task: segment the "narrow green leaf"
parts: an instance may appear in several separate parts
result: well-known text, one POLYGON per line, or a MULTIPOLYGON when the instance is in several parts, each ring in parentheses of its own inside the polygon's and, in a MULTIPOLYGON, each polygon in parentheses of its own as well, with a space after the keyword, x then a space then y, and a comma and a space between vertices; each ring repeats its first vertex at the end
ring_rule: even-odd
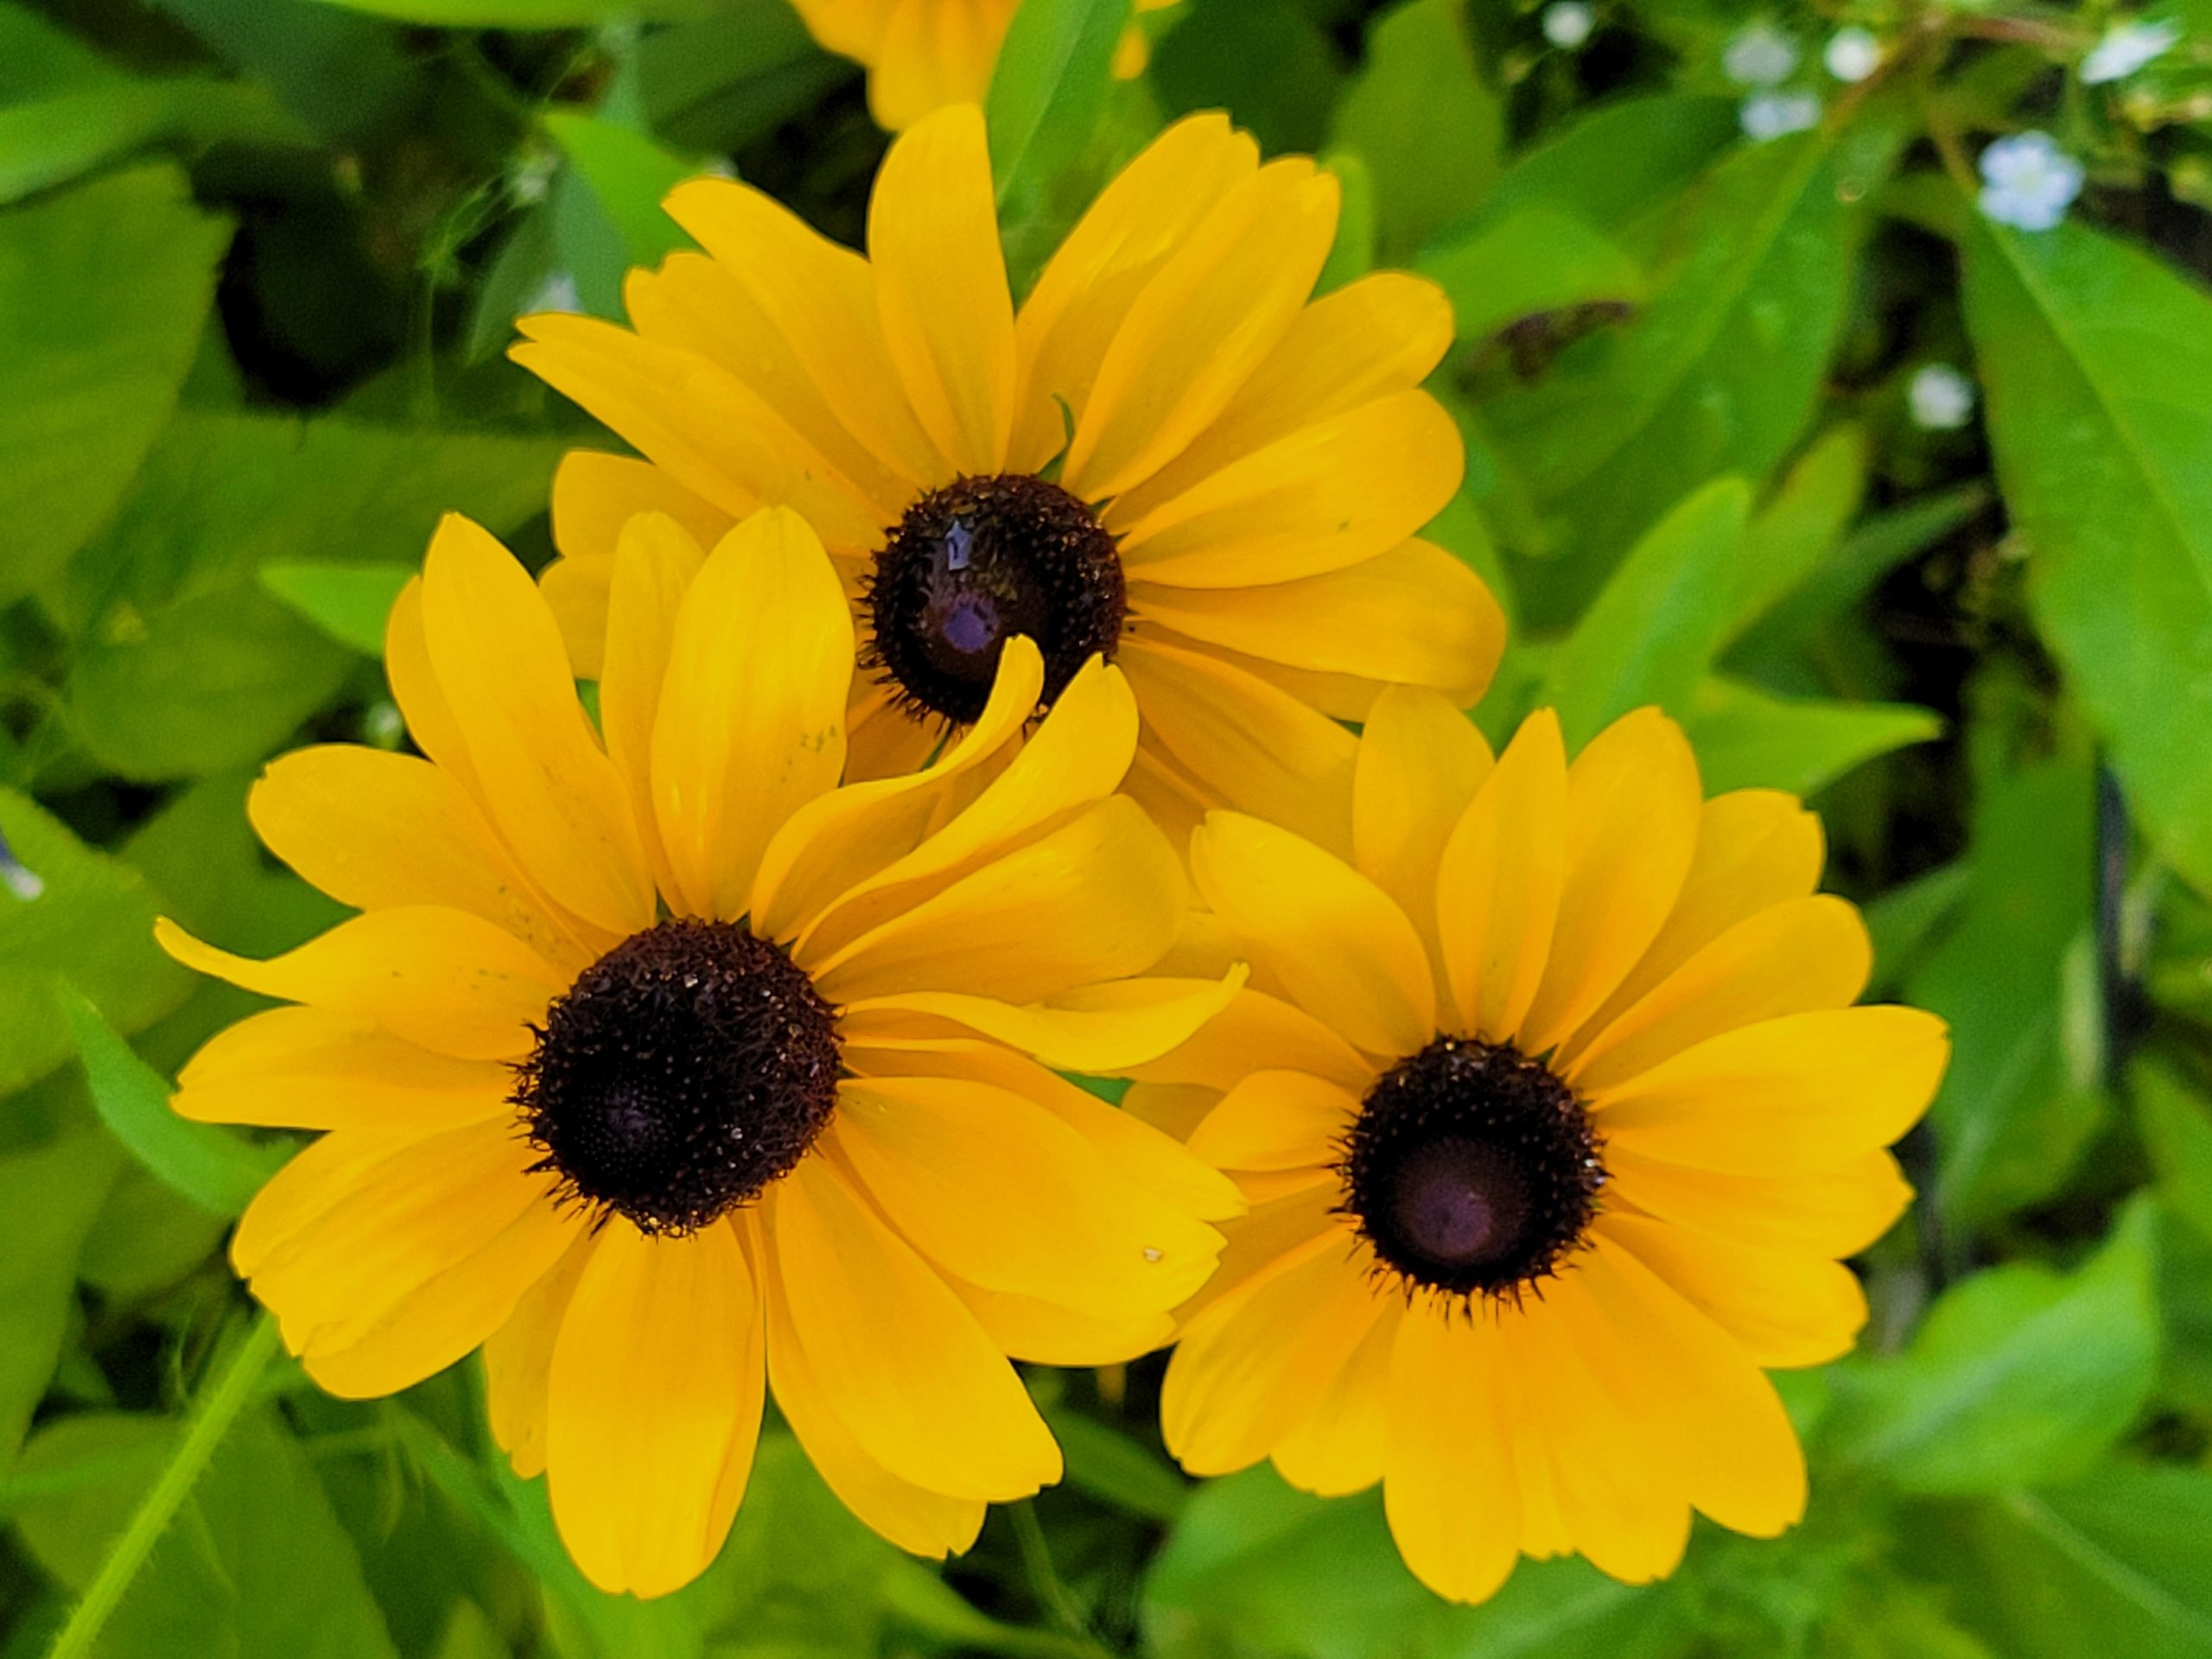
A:
POLYGON ((1465 236, 1434 247, 1419 261, 1416 269, 1441 285, 1452 302, 1457 337, 1463 340, 1482 340, 1523 318, 1594 304, 1636 305, 1644 298, 1649 283, 1643 269, 1612 240, 1580 219, 1554 207, 1534 204, 1486 223, 1465 236))
POLYGON ((235 1217, 288 1154, 284 1147, 258 1146, 213 1125, 189 1122, 173 1112, 168 1087, 113 1029, 92 1003, 72 988, 57 992, 81 1055, 94 1104, 103 1121, 139 1162, 171 1188, 212 1214, 235 1217))
POLYGON ((1729 625, 1728 638, 1733 641, 1814 574, 1838 547, 1865 494, 1868 464, 1866 434, 1857 426, 1844 425, 1827 431, 1809 446, 1752 518, 1746 538, 1745 556, 1737 570, 1735 610, 1729 625))
POLYGON ((2212 1108, 2198 1092, 2187 1087, 2174 1071, 2163 1064, 2145 1060, 2132 1070, 2137 1123, 2157 1177, 2159 1192, 2169 1210, 2212 1243, 2212 1108))
POLYGON ((1690 714, 1693 690, 1718 648, 1730 614, 1732 570, 1741 553, 1751 496, 1741 480, 1724 478, 1681 499, 1642 537, 1573 631, 1553 655, 1544 700, 1558 709, 1570 748, 1580 747, 1611 720, 1642 705, 1656 703, 1680 718, 1690 714))
POLYGON ((0 1251, 0 1468, 12 1462, 31 1416, 53 1377, 74 1301, 77 1265, 86 1236, 123 1161, 107 1137, 86 1131, 41 1148, 0 1158, 0 1214, 7 1217, 7 1247, 0 1251))
POLYGON ((689 245, 687 238, 660 205, 673 187, 700 171, 696 163, 674 155, 643 134, 611 120, 568 111, 552 111, 541 117, 543 125, 569 158, 571 167, 555 187, 551 214, 556 265, 573 277, 587 308, 599 315, 620 315, 622 277, 630 268, 655 265, 667 254, 689 245))
POLYGON ((1129 0, 1023 0, 1009 25, 995 67, 985 105, 990 159, 1001 218, 1030 211, 1052 198, 1056 177, 1082 155, 1097 123, 1110 83, 1113 54, 1129 16, 1129 0))
POLYGON ((1067 1484, 1132 1514, 1163 1522, 1172 1522, 1181 1511, 1190 1495, 1191 1486, 1155 1452, 1098 1421, 1074 1411, 1052 1411, 1046 1416, 1065 1458, 1067 1484))
POLYGON ((545 29, 588 27, 628 19, 696 16, 711 10, 715 0, 320 0, 320 3, 410 22, 450 28, 545 29))
POLYGON ((381 657, 388 614, 399 593, 415 573, 415 566, 382 563, 359 564, 281 561, 264 564, 258 572, 261 586, 334 639, 369 657, 381 657))
POLYGON ((1808 797, 1876 756, 1940 736, 1944 722, 1935 712, 1910 705, 1778 697, 1742 683, 1714 675, 1699 683, 1687 722, 1708 794, 1749 787, 1774 788, 1808 797))

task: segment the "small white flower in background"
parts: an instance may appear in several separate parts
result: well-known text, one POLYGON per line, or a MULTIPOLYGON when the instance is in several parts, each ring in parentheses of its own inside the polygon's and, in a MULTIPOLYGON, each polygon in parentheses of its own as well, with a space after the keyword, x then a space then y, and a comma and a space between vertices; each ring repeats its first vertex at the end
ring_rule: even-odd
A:
POLYGON ((732 181, 739 181, 739 175, 734 162, 726 157, 716 157, 708 162, 701 169, 702 176, 712 177, 732 181))
POLYGON ((361 719, 361 736, 367 744, 381 749, 396 750, 406 736, 404 716, 395 702, 389 699, 382 699, 365 709, 361 719))
POLYGON ((1856 25, 1840 29, 1830 39, 1823 53, 1823 64, 1830 76, 1841 82, 1855 83, 1868 78, 1879 66, 1885 54, 1880 41, 1870 30, 1856 25))
POLYGON ((1769 22, 1763 20, 1749 24, 1729 42, 1723 55, 1723 71, 1732 82, 1744 86, 1772 86, 1788 79, 1795 71, 1801 57, 1796 43, 1769 22))
POLYGON ((1760 92, 1745 99, 1739 109, 1739 119, 1743 131, 1754 141, 1764 142, 1814 127, 1821 118, 1822 106, 1819 99, 1809 92, 1760 92))
POLYGON ((2083 186, 2084 172, 2081 162, 2063 150, 2050 136, 2038 130, 1999 137, 1983 150, 1979 162, 1984 185, 1979 197, 1980 210, 1992 220, 2026 231, 2047 231, 2060 223, 2083 186))
POLYGON ((556 270, 548 274, 523 309, 523 315, 552 313, 581 314, 583 308, 576 280, 570 272, 556 270))
POLYGON ((1957 369, 1948 364, 1934 363, 1919 367, 1908 384, 1907 398, 1911 418, 1916 426, 1929 431, 1953 431, 1966 426, 1973 413, 1977 398, 1974 384, 1957 369))
POLYGON ((2086 85, 2105 84, 2131 76, 2177 44, 2183 32, 2177 23, 2167 21, 2152 23, 2136 22, 2113 25, 2085 57, 2079 70, 2080 79, 2086 85))
POLYGON ((554 176, 558 168, 558 157, 550 147, 537 147, 527 152, 509 176, 509 191, 513 200, 519 205, 532 205, 544 200, 550 193, 554 176))
POLYGON ((1543 10, 1540 22, 1546 40, 1554 47, 1568 50, 1579 48, 1588 40, 1594 29, 1595 20, 1592 8, 1580 0, 1555 0, 1543 10))
POLYGON ((0 883, 18 899, 24 902, 35 901, 43 894, 46 886, 41 877, 16 861, 3 838, 0 838, 0 883))

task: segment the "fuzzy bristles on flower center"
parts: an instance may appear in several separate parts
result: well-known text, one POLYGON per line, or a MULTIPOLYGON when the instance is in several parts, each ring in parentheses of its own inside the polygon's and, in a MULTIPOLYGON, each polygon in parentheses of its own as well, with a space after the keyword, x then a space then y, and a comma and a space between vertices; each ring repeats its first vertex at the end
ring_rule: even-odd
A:
POLYGON ((646 1234, 688 1234, 751 1199, 798 1164, 833 1113, 840 1067, 836 1017, 803 969, 741 925, 676 919, 634 935, 590 966, 550 1008, 533 1054, 518 1066, 516 1100, 532 1142, 546 1154, 536 1168, 556 1172, 569 1198, 623 1215, 646 1234))
POLYGON ((1513 1297, 1553 1271, 1584 1236, 1605 1177, 1598 1141, 1580 1102, 1549 1070, 1510 1046, 1447 1036, 1401 1061, 1375 1083, 1344 1141, 1340 1163, 1343 1206, 1382 1262, 1412 1293, 1423 1290, 1452 1297, 1513 1297))
POLYGON ((963 478, 915 501, 878 554, 866 588, 871 626, 870 654, 914 716, 971 722, 985 709, 1005 641, 1024 634, 1037 644, 1045 663, 1044 699, 1049 705, 1092 654, 1113 655, 1126 610, 1123 573, 1114 538, 1084 504, 1053 483, 1026 474, 963 478))

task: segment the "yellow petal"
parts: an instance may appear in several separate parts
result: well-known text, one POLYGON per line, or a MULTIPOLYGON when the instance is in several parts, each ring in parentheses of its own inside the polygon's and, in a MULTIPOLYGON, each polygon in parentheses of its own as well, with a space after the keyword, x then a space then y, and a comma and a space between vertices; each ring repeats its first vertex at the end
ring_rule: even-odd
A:
POLYGON ((1503 613, 1479 578, 1452 556, 1418 539, 1402 543, 1351 567, 1300 579, 1218 589, 1160 585, 1139 579, 1143 566, 1132 568, 1133 607, 1141 624, 1158 620, 1183 637, 1294 669, 1440 690, 1456 709, 1475 702, 1488 684, 1503 648, 1503 613))
POLYGON ((175 959, 196 970, 268 996, 376 1020, 404 1039, 461 1059, 507 1059, 529 1052, 535 1040, 531 1027, 569 981, 521 943, 482 919, 451 910, 410 906, 375 912, 352 918, 291 952, 261 963, 207 946, 164 918, 156 923, 156 939, 175 959))
POLYGON ((772 1189, 767 1207, 771 1243, 795 1332, 826 1406, 869 1455, 900 1478, 950 1497, 1000 1501, 1027 1496, 1060 1476, 1059 1452, 1014 1371, 956 1295, 919 1255, 880 1222, 830 1160, 810 1158, 772 1189))
POLYGON ((1249 136, 1234 131, 1224 114, 1209 112, 1185 118, 1164 131, 1108 186, 1052 257, 1020 311, 1016 334, 1022 367, 1012 465, 1018 470, 1035 470, 1064 448, 1070 420, 1082 416, 1104 353, 1153 275, 1230 190, 1257 171, 1257 149, 1249 136))
POLYGON ((840 1003, 918 989, 954 991, 989 997, 1048 999, 1076 986, 1138 974, 1160 957, 1176 937, 1184 900, 1184 878, 1173 852, 1135 804, 1117 796, 1084 810, 1061 827, 969 874, 823 961, 807 963, 823 995, 840 1003))
POLYGON ((1354 866, 1387 893, 1417 927, 1439 980, 1440 1006, 1448 1006, 1450 995, 1436 914, 1437 878, 1445 845, 1494 764, 1487 742, 1469 718, 1432 691, 1393 687, 1378 700, 1360 736, 1352 798, 1354 866))
POLYGON ((1452 418, 1427 393, 1409 391, 1376 401, 1294 432, 1203 479, 1187 491, 1135 518, 1117 503, 1103 520, 1119 537, 1128 577, 1144 600, 1157 585, 1201 589, 1243 588, 1344 571, 1401 545, 1453 498, 1464 471, 1464 443, 1452 418))
POLYGON ((1892 1007, 1864 1007, 1787 1016, 1732 1030, 1693 1047, 1620 1086, 1592 1096, 1601 1134, 1645 1156, 1733 1173, 1774 1175, 1839 1165, 1896 1140, 1921 1116, 1941 1079, 1950 1050, 1944 1022, 1920 1010, 1892 1007))
POLYGON ((1494 1041, 1516 1034, 1544 974, 1566 874, 1567 767, 1557 718, 1547 709, 1528 718, 1456 824, 1440 857, 1436 889, 1439 937, 1459 1029, 1494 1041))
POLYGON ((422 619, 429 659, 463 737, 486 810, 524 872, 557 903, 619 938, 651 925, 657 909, 651 874, 620 780, 576 699, 571 671, 558 632, 525 571, 492 537, 465 519, 448 515, 432 542, 423 576, 422 619))
POLYGON ((1700 1511, 1734 1530, 1764 1537, 1776 1535, 1801 1518, 1807 1497, 1806 1470, 1796 1435, 1771 1386, 1749 1357, 1652 1270, 1649 1259, 1615 1246, 1601 1227, 1596 1246, 1578 1268, 1589 1282, 1589 1301, 1608 1321, 1616 1344, 1611 1359, 1616 1384, 1637 1401, 1648 1439, 1669 1440, 1681 1452, 1689 1500, 1700 1511))
POLYGON ((1237 970, 1219 982, 1141 979, 1079 989, 1053 1001, 1019 1005, 998 1000, 944 993, 910 992, 845 1005, 840 1030, 847 1043, 865 1041, 874 1013, 911 1013, 985 1034, 1030 1054, 1058 1071, 1111 1074, 1158 1058, 1183 1042, 1237 995, 1248 976, 1237 970))
POLYGON ((597 680, 602 672, 609 594, 616 550, 623 526, 639 513, 657 512, 675 519, 700 546, 711 546, 731 526, 731 518, 677 483, 668 474, 646 461, 577 449, 564 455, 555 473, 550 499, 553 538, 562 555, 539 575, 539 587, 560 630, 578 677, 597 680))
POLYGON ((1224 1233, 1227 1241, 1217 1270, 1200 1293, 1178 1313, 1186 1325, 1211 1309, 1249 1297, 1274 1277, 1322 1253, 1340 1262, 1352 1262, 1362 1248, 1341 1212, 1341 1188, 1332 1181, 1254 1201, 1248 1216, 1224 1233))
POLYGON ((1160 1406, 1162 1430, 1167 1447, 1188 1471, 1201 1475, 1226 1474, 1263 1459, 1311 1411, 1326 1384, 1363 1341, 1385 1305, 1367 1281, 1364 1267, 1340 1246, 1316 1249, 1245 1294, 1218 1302, 1187 1322, 1163 1383, 1160 1406))
POLYGON ((1128 1068, 1134 1077, 1158 1083, 1199 1084, 1217 1091, 1231 1088, 1248 1073, 1270 1065, 1308 1073, 1362 1095, 1375 1079, 1376 1070, 1323 1021, 1287 1002, 1248 988, 1236 995, 1222 1011, 1179 1047, 1156 1060, 1128 1068))
POLYGON ((1175 1321, 1165 1312, 1109 1318, 1070 1308, 1055 1302, 979 1287, 950 1275, 947 1281, 995 1345, 1014 1359, 1033 1363, 1089 1367, 1125 1363, 1166 1345, 1174 1338, 1175 1321))
POLYGON ((1385 1511, 1392 1535, 1410 1570, 1437 1594, 1465 1603, 1484 1600, 1502 1585, 1517 1560, 1521 1518, 1513 1457, 1500 1404, 1502 1357, 1496 1319, 1486 1314, 1455 1319, 1441 1308, 1417 1305, 1400 1321, 1389 1372, 1387 1450, 1383 1478, 1385 1511))
POLYGON ((463 732, 432 665, 423 625, 423 579, 411 578, 397 598, 387 618, 385 652, 386 672, 394 698, 416 744, 441 770, 458 781, 480 804, 484 791, 471 760, 463 732))
MULTIPOLYGON (((1080 670, 1033 735, 973 799, 960 804, 952 791, 938 796, 938 811, 957 805, 950 818, 906 854, 857 883, 799 940, 796 951, 803 961, 831 957, 869 930, 889 922, 952 878, 973 876, 995 858, 1020 847, 1072 810, 1110 795, 1125 774, 1137 742, 1139 721, 1135 702, 1122 676, 1095 657, 1080 670)), ((980 755, 976 771, 961 782, 968 785, 988 776, 980 755)))
POLYGON ((1712 942, 1637 1004, 1599 1032, 1561 1070, 1567 1082, 1586 1093, 1611 1087, 1713 1035, 1773 1017, 1848 1007, 1864 989, 1873 962, 1871 942, 1855 909, 1841 899, 1824 895, 1777 904, 1751 917, 1712 942))
POLYGON ((1382 270, 1357 279, 1305 307, 1281 340, 1210 426, 1184 452, 1117 505, 1139 516, 1224 467, 1300 429, 1420 385, 1449 347, 1454 329, 1449 301, 1433 283, 1403 272, 1382 270))
POLYGON ((1885 1235, 1905 1209, 1913 1193, 1890 1152, 1871 1151, 1833 1168, 1778 1177, 1723 1173, 1653 1160, 1620 1141, 1605 1147, 1603 1157, 1616 1189, 1639 1210, 1754 1246, 1840 1258, 1857 1254, 1885 1235))
POLYGON ((1220 1235, 1111 1168, 1085 1138, 1020 1096, 967 1079, 918 1077, 847 1080, 839 1090, 839 1111, 830 1135, 887 1215, 912 1243, 949 1272, 982 1288, 1029 1297, 1107 1319, 1164 1313, 1185 1300, 1208 1276, 1221 1248, 1220 1235))
POLYGON ((1566 878, 1542 982, 1521 1027, 1517 1042, 1529 1054, 1548 1051, 1569 1035, 1607 999, 1661 931, 1691 864, 1700 823, 1701 796, 1695 760, 1681 730, 1655 708, 1624 715, 1592 741, 1568 769, 1566 878))
POLYGON ((1334 721, 1264 681, 1196 651, 1179 649, 1139 637, 1126 638, 1118 658, 1143 713, 1146 741, 1168 754, 1210 801, 1274 822, 1332 851, 1349 853, 1351 783, 1357 747, 1355 739, 1334 721))
POLYGON ((667 1593, 694 1580, 718 1554, 735 1506, 730 1490, 751 1466, 766 1389, 762 1301, 733 1227, 720 1223, 684 1238, 649 1237, 617 1218, 602 1233, 569 1304, 552 1355, 547 1446, 548 1495, 563 1542, 584 1574, 602 1592, 652 1597, 667 1593))
POLYGON ((771 838, 797 809, 836 786, 844 760, 844 717, 853 671, 854 632, 841 585, 813 531, 789 509, 772 509, 744 522, 718 545, 691 585, 677 619, 652 741, 652 788, 664 846, 688 913, 726 921, 747 913, 757 868, 771 838))
POLYGON ((1688 1227, 1626 1213, 1612 1213, 1597 1224, 1597 1235, 1618 1243, 1741 1346, 1738 1352, 1758 1366, 1785 1368, 1819 1364, 1850 1351, 1869 1314, 1857 1276, 1839 1262, 1802 1252, 1757 1248, 1688 1227))
POLYGON ((863 257, 823 237, 768 194, 741 183, 706 178, 679 186, 665 201, 666 211, 708 251, 748 296, 772 334, 842 425, 887 467, 918 486, 950 483, 950 478, 900 394, 877 313, 874 278, 863 257))
POLYGON ((995 198, 982 112, 973 105, 955 105, 918 121, 894 143, 878 176, 869 208, 868 241, 885 343, 901 383, 923 428, 947 462, 959 474, 990 474, 1001 471, 1011 438, 1016 359, 1012 302, 998 238, 995 198))
POLYGON ((987 91, 998 47, 1012 12, 994 3, 941 4, 938 0, 898 0, 890 11, 868 86, 869 108, 878 124, 893 132, 906 129, 947 105, 980 104, 987 91))
POLYGON ((1188 1142, 1191 1152, 1221 1168, 1244 1171, 1284 1170, 1331 1165, 1338 1156, 1340 1141, 1358 1113, 1359 1097, 1323 1079, 1294 1071, 1267 1070, 1254 1072, 1237 1084, 1194 1129, 1188 1142))
POLYGON ((921 842, 950 785, 1017 738, 1036 708, 1043 681, 1042 655, 1027 636, 1015 636, 1002 652, 987 709, 938 763, 926 771, 853 784, 817 798, 792 814, 763 855, 752 900, 753 927, 764 938, 788 942, 813 923, 830 905, 902 857, 921 842))
POLYGON ((1402 1316, 1399 1305, 1385 1301, 1372 1329, 1325 1388, 1301 1423, 1277 1443, 1270 1457, 1278 1471, 1290 1485, 1323 1496, 1336 1497, 1363 1490, 1383 1478, 1388 1449, 1390 1360, 1402 1316))
POLYGON ((1061 476, 1070 490, 1089 500, 1115 496, 1141 482, 1185 448, 1209 425, 1282 338, 1302 307, 1333 241, 1338 204, 1337 182, 1303 158, 1287 158, 1267 165, 1234 187, 1150 278, 1104 353, 1068 451, 1061 476))
POLYGON ((596 1235, 582 1229, 556 1266, 520 1298, 509 1319, 486 1341, 483 1349, 487 1416, 495 1442, 507 1453, 510 1465, 518 1477, 530 1479, 544 1472, 552 1361, 556 1342, 575 1286, 596 1244, 596 1235))
POLYGON ((1639 1000, 1705 946, 1740 922, 1772 906, 1810 895, 1818 884, 1824 854, 1821 822, 1793 797, 1775 791, 1747 790, 1728 792, 1704 803, 1692 865, 1662 930, 1624 982, 1584 1028, 1594 1033, 1639 1000))
POLYGON ((213 1036, 182 1069, 172 1107, 180 1116, 197 1121, 312 1129, 410 1129, 429 1132, 509 1113, 515 1080, 509 1066, 500 1062, 454 1059, 404 1041, 368 1019, 315 1008, 286 1006, 251 1015, 213 1036))
POLYGON ((1194 837, 1190 855, 1194 881, 1207 904, 1281 982, 1296 1002, 1358 1046, 1376 1054, 1398 1056, 1421 1049, 1434 1033, 1434 999, 1427 963, 1412 924, 1378 887, 1337 859, 1294 834, 1240 814, 1217 811, 1194 837))
POLYGON ((326 745, 294 751, 274 760, 248 796, 247 812, 265 846, 309 882, 347 906, 364 910, 403 906, 435 906, 467 912, 501 927, 556 965, 575 969, 616 942, 616 937, 556 909, 530 884, 459 781, 421 758, 352 746, 326 745))
POLYGON ((899 1478, 872 1457, 838 1418, 791 1325, 789 1309, 778 1287, 772 1287, 768 1298, 768 1369, 778 1406, 826 1484, 863 1522, 904 1550, 934 1560, 967 1550, 979 1532, 987 1506, 981 1501, 945 1496, 899 1478))
POLYGON ((652 767, 652 736, 683 598, 705 560, 699 545, 677 520, 658 512, 633 518, 623 529, 609 585, 600 696, 601 725, 609 756, 620 776, 659 888, 671 895, 681 893, 662 843, 653 802, 652 767))

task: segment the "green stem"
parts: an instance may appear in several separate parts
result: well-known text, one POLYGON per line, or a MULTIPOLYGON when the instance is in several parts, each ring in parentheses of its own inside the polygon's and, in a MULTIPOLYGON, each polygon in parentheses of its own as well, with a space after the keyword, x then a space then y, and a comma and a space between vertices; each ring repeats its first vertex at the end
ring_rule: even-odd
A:
POLYGON ((279 1346, 276 1320, 264 1313, 212 1386, 194 1404, 181 1444, 140 1505, 48 1652, 48 1659, 86 1659, 105 1625, 232 1427, 279 1346))
POLYGON ((1058 1576, 1051 1558, 1048 1542, 1030 1501, 1025 1500, 1007 1505, 1007 1512, 1015 1536, 1031 1589, 1044 1611, 1067 1633, 1087 1639, 1089 1633, 1080 1608, 1058 1576))

